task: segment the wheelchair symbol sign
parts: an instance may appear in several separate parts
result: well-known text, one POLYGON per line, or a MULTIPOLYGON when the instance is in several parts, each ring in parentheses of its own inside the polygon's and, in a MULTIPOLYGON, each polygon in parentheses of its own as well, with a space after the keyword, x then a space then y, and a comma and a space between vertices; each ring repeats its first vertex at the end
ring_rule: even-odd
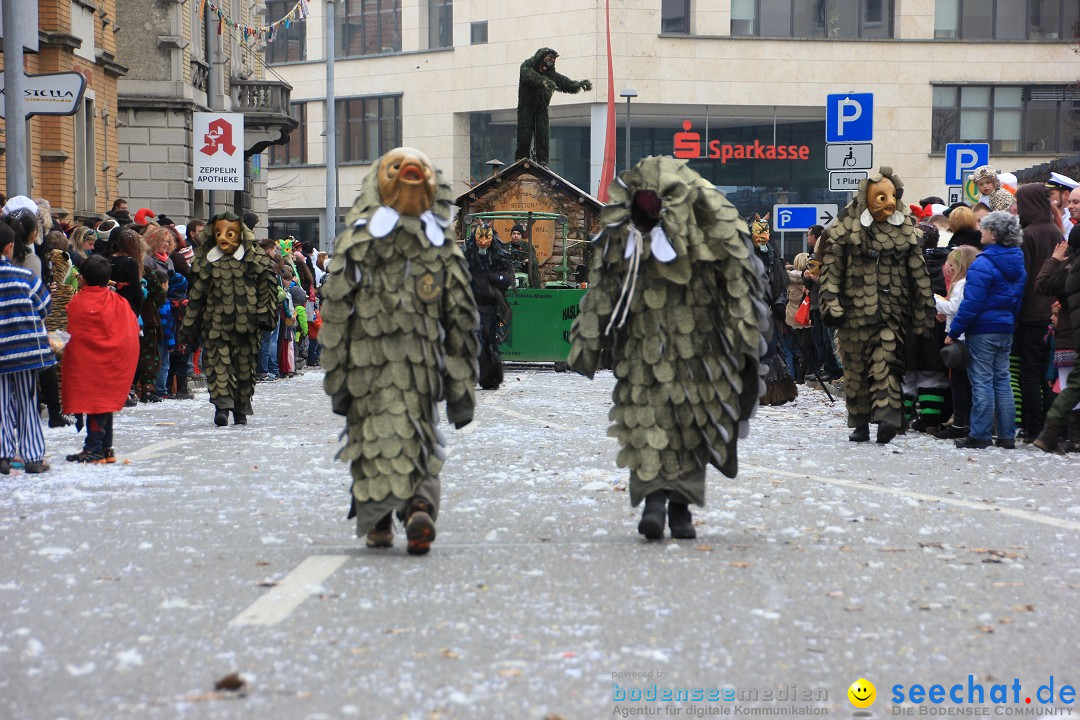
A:
POLYGON ((826 170, 858 170, 871 169, 873 165, 873 145, 869 143, 829 143, 826 148, 826 170))

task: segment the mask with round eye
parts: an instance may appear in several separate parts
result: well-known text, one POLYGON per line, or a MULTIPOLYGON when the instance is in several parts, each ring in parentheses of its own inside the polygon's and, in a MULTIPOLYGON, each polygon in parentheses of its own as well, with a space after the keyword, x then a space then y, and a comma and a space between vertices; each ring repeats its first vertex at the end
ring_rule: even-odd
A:
POLYGON ((422 152, 413 148, 399 147, 389 152, 382 158, 377 171, 380 196, 382 202, 402 215, 417 217, 433 207, 436 189, 435 170, 429 158, 422 152))
POLYGON ((242 236, 241 220, 232 221, 223 219, 220 219, 214 222, 214 234, 215 242, 219 250, 226 255, 232 255, 240 245, 242 236))
POLYGON ((896 190, 894 183, 886 177, 878 182, 871 184, 867 190, 867 208, 875 222, 884 222, 895 212, 897 207, 896 190))

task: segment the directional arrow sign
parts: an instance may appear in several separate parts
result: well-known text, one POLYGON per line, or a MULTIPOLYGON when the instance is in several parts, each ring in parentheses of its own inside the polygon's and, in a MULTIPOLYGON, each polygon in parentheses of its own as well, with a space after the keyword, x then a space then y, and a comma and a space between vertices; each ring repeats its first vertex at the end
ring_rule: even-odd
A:
POLYGON ((774 223, 773 230, 781 232, 803 232, 816 225, 826 226, 834 219, 838 211, 838 206, 833 204, 809 205, 778 205, 773 206, 772 218, 774 223))

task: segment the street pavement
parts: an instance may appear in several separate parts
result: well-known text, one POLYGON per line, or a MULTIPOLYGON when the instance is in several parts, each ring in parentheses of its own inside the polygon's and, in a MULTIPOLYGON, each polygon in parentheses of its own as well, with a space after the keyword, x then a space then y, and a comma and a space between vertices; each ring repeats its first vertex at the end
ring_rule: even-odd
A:
POLYGON ((318 371, 258 387, 250 426, 215 428, 207 398, 142 405, 116 416, 117 465, 81 467, 63 461, 82 446, 74 429, 46 430, 53 472, 0 478, 0 719, 23 720, 440 718, 572 719, 617 717, 702 717, 746 714, 851 716, 847 687, 862 677, 877 685, 877 699, 860 718, 926 711, 928 703, 894 707, 894 686, 962 684, 962 700, 928 708, 968 710, 969 683, 985 688, 988 714, 1073 709, 1061 687, 1079 684, 1080 455, 1048 456, 1034 449, 963 451, 924 435, 904 435, 887 445, 847 443, 843 406, 810 389, 789 406, 761 409, 740 449, 741 472, 735 481, 709 470, 707 508, 695 510, 698 539, 647 543, 635 532, 639 511, 629 507, 626 475, 613 465, 617 446, 605 435, 613 380, 524 368, 509 371, 503 389, 481 394, 475 423, 459 431, 443 425, 449 444, 437 541, 428 557, 408 557, 401 533, 393 550, 368 550, 348 520, 348 468, 334 459, 343 420, 331 414, 318 371), (1017 702, 989 705, 993 684, 1021 683, 1017 702), (1035 692, 1053 676, 1056 701, 1043 706, 1035 692), (236 673, 231 689, 215 689, 216 682, 236 673))

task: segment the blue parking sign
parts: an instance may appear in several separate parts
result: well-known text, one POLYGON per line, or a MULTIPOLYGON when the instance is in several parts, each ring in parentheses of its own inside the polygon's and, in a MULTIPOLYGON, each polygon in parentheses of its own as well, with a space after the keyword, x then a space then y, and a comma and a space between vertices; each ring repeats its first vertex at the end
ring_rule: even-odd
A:
POLYGON ((873 93, 860 93, 858 94, 831 94, 827 96, 827 110, 826 141, 830 143, 835 142, 870 142, 873 138, 873 93))
POLYGON ((971 171, 980 166, 989 164, 989 143, 972 143, 968 144, 956 143, 947 143, 946 148, 946 185, 962 185, 964 173, 971 171))

